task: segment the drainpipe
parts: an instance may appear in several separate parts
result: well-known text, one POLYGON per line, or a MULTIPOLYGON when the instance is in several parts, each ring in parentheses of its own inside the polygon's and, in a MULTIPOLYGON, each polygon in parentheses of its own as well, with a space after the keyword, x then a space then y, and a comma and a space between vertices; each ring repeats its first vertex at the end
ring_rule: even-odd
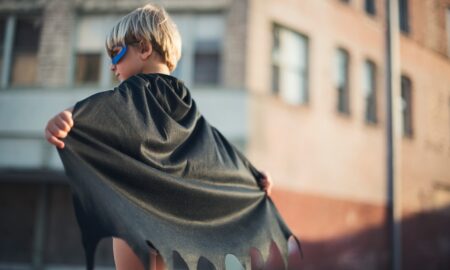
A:
POLYGON ((401 116, 400 69, 399 40, 399 13, 398 0, 385 0, 386 14, 386 111, 386 121, 387 165, 387 214, 388 242, 390 254, 389 259, 390 269, 395 270, 401 270, 402 267, 401 262, 402 257, 401 242, 401 169, 401 145, 402 141, 401 116))

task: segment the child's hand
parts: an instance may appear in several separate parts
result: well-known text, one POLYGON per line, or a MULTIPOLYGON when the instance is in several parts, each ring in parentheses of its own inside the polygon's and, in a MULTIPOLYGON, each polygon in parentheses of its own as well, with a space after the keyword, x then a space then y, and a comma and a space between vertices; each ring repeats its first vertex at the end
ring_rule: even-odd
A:
POLYGON ((263 177, 260 181, 260 186, 263 191, 265 191, 268 196, 270 197, 273 184, 272 179, 270 174, 264 171, 259 171, 262 173, 263 177))
POLYGON ((45 129, 45 136, 48 142, 56 146, 61 149, 64 148, 64 142, 59 139, 65 138, 73 126, 73 121, 72 116, 73 106, 61 112, 48 121, 47 125, 45 129))

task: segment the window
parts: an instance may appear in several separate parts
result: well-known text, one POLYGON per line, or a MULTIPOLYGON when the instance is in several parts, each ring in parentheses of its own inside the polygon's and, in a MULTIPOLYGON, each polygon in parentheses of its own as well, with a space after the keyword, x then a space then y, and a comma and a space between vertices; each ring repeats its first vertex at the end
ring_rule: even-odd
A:
POLYGON ((283 100, 290 104, 307 104, 309 99, 308 86, 308 39, 304 35, 274 24, 273 31, 272 67, 272 89, 273 93, 280 95, 283 100))
POLYGON ((447 40, 447 51, 449 58, 450 56, 450 7, 447 8, 446 17, 446 24, 447 40))
POLYGON ((222 59, 225 30, 224 16, 220 13, 214 14, 206 14, 173 14, 172 17, 176 24, 180 32, 182 38, 183 48, 182 57, 172 75, 181 78, 187 85, 191 84, 202 87, 213 87, 222 85, 222 69, 223 59, 222 59))
POLYGON ((12 61, 11 66, 11 86, 31 86, 35 84, 37 79, 37 57, 41 27, 41 20, 37 17, 27 17, 21 18, 19 17, 16 22, 12 61))
POLYGON ((22 15, 18 16, 14 15, 0 18, 0 63, 1 85, 4 88, 9 86, 18 87, 25 87, 34 86, 37 81, 37 59, 42 25, 42 21, 40 17, 35 15, 22 15))
POLYGON ((376 15, 376 7, 375 0, 365 0, 365 9, 366 13, 372 15, 376 15))
POLYGON ((412 118, 412 84, 411 80, 407 77, 402 75, 401 79, 401 83, 402 111, 402 117, 403 135, 406 137, 412 137, 413 133, 412 118))
POLYGON ((194 85, 220 85, 221 65, 221 48, 224 32, 224 22, 221 16, 213 15, 203 15, 196 19, 196 25, 194 63, 194 85))
POLYGON ((365 101, 365 119, 367 123, 377 123, 377 118, 376 85, 376 67, 373 61, 369 60, 364 61, 363 76, 363 89, 365 101))
POLYGON ((85 15, 80 17, 77 23, 77 31, 75 47, 75 57, 74 62, 75 64, 73 80, 74 84, 79 85, 89 85, 94 84, 106 87, 118 82, 110 70, 110 60, 105 49, 105 43, 106 35, 113 26, 118 17, 106 15, 85 15))
POLYGON ((409 17, 408 4, 408 0, 399 0, 399 10, 400 30, 405 33, 409 33, 410 29, 409 24, 409 17))
POLYGON ((349 53, 345 49, 339 48, 336 55, 336 76, 335 80, 337 92, 337 108, 338 112, 345 114, 350 114, 349 99, 349 53))
POLYGON ((340 2, 347 3, 347 4, 350 3, 350 0, 340 0, 340 2))
POLYGON ((2 73, 3 59, 3 55, 5 39, 5 35, 6 19, 0 17, 0 74, 2 73))
POLYGON ((76 84, 80 84, 97 83, 99 82, 100 73, 100 69, 101 53, 87 52, 79 52, 76 56, 76 71, 75 80, 76 84))

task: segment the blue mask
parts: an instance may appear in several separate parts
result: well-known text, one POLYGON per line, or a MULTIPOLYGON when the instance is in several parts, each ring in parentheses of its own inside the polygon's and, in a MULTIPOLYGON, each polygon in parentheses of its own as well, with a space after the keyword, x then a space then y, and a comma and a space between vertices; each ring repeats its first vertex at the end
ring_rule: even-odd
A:
POLYGON ((120 47, 122 49, 119 52, 119 53, 112 57, 111 61, 113 65, 116 65, 123 57, 127 51, 127 47, 129 46, 125 45, 120 47))

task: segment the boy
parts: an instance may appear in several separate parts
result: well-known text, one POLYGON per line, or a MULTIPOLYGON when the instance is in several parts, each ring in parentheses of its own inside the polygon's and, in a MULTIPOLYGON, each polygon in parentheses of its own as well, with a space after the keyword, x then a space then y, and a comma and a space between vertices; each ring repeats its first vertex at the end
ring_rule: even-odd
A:
MULTIPOLYGON (((111 70, 122 84, 118 88, 133 84, 137 74, 140 80, 146 80, 145 85, 153 83, 153 80, 163 81, 163 85, 172 83, 179 85, 179 81, 169 75, 174 70, 181 55, 181 39, 176 27, 164 9, 149 4, 132 12, 121 19, 112 29, 107 37, 106 48, 112 59, 111 70)), ((76 126, 72 117, 74 106, 65 110, 49 120, 45 130, 46 140, 60 149, 60 155, 64 156, 65 143, 62 139, 70 136, 69 132, 76 126)), ((138 257, 132 252, 132 248, 124 241, 114 236, 113 243, 114 259, 118 270, 135 269, 145 269, 138 257)), ((261 188, 270 196, 272 183, 268 175, 263 173, 258 183, 261 188)), ((163 269, 163 264, 161 259, 154 248, 151 257, 152 269, 163 269), (158 261, 158 268, 154 264, 158 261)), ((176 107, 170 107, 170 102, 164 102, 155 105, 167 106, 169 112, 177 111, 176 107)), ((170 131, 163 129, 163 135, 170 135, 170 131)), ((119 139, 127 140, 126 135, 121 135, 119 139)), ((62 159, 67 169, 66 162, 62 159)), ((162 148, 166 144, 160 144, 162 148)), ((165 93, 166 90, 158 93, 165 93)), ((99 145, 96 149, 103 146, 99 145)), ((144 121, 145 125, 149 124, 144 121)), ((137 114, 139 118, 141 114, 137 114)))

